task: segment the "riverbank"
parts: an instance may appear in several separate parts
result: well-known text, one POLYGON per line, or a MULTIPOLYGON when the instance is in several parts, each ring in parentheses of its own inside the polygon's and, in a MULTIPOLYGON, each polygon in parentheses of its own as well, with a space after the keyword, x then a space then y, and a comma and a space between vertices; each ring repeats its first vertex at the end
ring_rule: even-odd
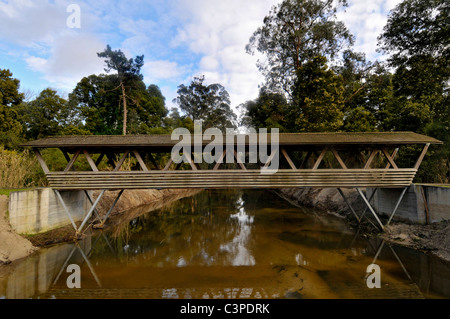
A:
MULTIPOLYGON (((377 236, 391 243, 407 247, 424 252, 432 254, 447 262, 450 262, 450 221, 443 221, 426 225, 427 224, 412 224, 392 221, 389 226, 385 226, 385 231, 381 233, 375 230, 372 225, 364 221, 360 224, 357 223, 348 207, 336 189, 289 188, 277 190, 278 195, 295 205, 300 206, 312 207, 323 210, 331 214, 339 216, 346 219, 349 224, 354 228, 359 228, 363 236, 377 236)), ((345 189, 344 192, 351 205, 358 211, 364 208, 364 204, 358 195, 355 190, 345 189)))
MULTIPOLYGON (((334 189, 323 189, 294 188, 277 190, 277 194, 295 206, 312 207, 346 219, 353 228, 359 227, 364 236, 377 236, 389 242, 433 254, 450 263, 450 221, 445 221, 428 225, 410 224, 399 222, 392 222, 390 226, 386 227, 385 232, 379 233, 368 223, 357 224, 339 193, 334 189)), ((36 235, 23 237, 15 233, 6 218, 8 197, 0 194, 0 264, 7 264, 30 255, 40 247, 73 240, 73 229, 71 225, 36 235)), ((111 220, 115 223, 122 223, 148 211, 159 208, 166 204, 184 197, 195 195, 200 190, 175 189, 177 190, 141 190, 125 191, 112 213, 111 220), (128 214, 120 214, 126 210, 128 214)), ((106 192, 104 199, 99 203, 98 211, 101 216, 105 214, 116 196, 116 192, 106 192)), ((351 190, 343 190, 355 209, 359 210, 365 206, 356 193, 351 190)), ((94 192, 95 199, 99 192, 94 192)))
POLYGON ((8 196, 4 195, 0 195, 0 264, 8 264, 14 261, 28 256, 38 249, 30 242, 30 241, 14 232, 14 231, 11 227, 7 218, 8 202, 8 196))
MULTIPOLYGON (((8 196, 4 195, 0 195, 0 264, 9 264, 14 261, 29 256, 40 248, 38 247, 43 247, 63 242, 74 241, 74 228, 70 225, 34 235, 26 235, 22 236, 16 233, 11 227, 7 218, 8 202, 8 196)), ((120 218, 124 219, 136 215, 136 211, 143 207, 148 210, 150 205, 155 209, 173 201, 188 196, 192 196, 200 190, 176 189, 170 189, 168 190, 140 190, 124 191, 119 201, 112 212, 111 217, 119 216, 123 211, 128 213, 120 218)), ((117 192, 107 192, 97 206, 97 210, 100 216, 104 216, 117 195, 117 192)), ((94 192, 93 197, 97 198, 99 192, 94 192)))

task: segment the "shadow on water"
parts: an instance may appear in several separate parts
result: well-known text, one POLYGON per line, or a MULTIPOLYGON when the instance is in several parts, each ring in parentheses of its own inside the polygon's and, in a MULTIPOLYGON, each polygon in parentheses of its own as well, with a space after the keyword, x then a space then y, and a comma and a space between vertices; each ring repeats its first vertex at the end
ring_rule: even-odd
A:
POLYGON ((98 231, 78 243, 64 244, 46 248, 11 267, 0 267, 0 298, 446 298, 450 297, 450 266, 439 259, 410 249, 390 245, 376 238, 366 239, 348 227, 342 219, 312 210, 295 207, 268 191, 219 191, 207 190, 190 197, 181 199, 147 213, 141 208, 139 213, 130 213, 132 220, 121 217, 111 220, 109 227, 102 232, 98 231), (381 288, 367 288, 368 274, 366 270, 369 264, 378 264, 381 270, 381 288), (81 270, 80 289, 66 287, 71 274, 67 270, 67 265, 78 264, 81 270))

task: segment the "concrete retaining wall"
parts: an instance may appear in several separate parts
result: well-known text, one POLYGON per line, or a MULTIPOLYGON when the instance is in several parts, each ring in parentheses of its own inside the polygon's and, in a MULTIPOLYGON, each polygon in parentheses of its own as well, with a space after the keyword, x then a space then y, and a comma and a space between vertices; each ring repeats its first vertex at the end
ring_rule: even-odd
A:
MULTIPOLYGON (((9 220, 12 227, 17 233, 26 234, 33 234, 43 232, 70 224, 70 220, 61 203, 54 192, 51 188, 39 188, 30 190, 11 192, 9 199, 9 220)), ((74 221, 81 221, 85 212, 89 209, 90 205, 84 192, 82 191, 61 191, 60 193, 74 221)))
MULTIPOLYGON (((4 298, 9 299, 20 299, 35 298, 41 294, 45 294, 52 286, 60 271, 62 272, 56 285, 64 285, 69 273, 66 272, 67 266, 63 270, 64 263, 74 247, 75 244, 67 244, 53 246, 49 248, 42 248, 40 252, 22 260, 7 274, 9 280, 5 281, 0 281, 0 299, 4 298)), ((91 238, 85 238, 77 243, 86 255, 91 251, 91 238)), ((84 262, 82 255, 76 249, 68 264, 77 264, 81 266, 84 262)))
MULTIPOLYGON (((408 189, 393 219, 403 221, 422 224, 432 223, 450 219, 450 187, 426 184, 413 184, 408 189)), ((372 202, 375 209, 379 214, 390 215, 393 210, 398 199, 403 189, 378 189, 376 192, 372 202)), ((368 198, 372 194, 373 189, 366 189, 368 198)))

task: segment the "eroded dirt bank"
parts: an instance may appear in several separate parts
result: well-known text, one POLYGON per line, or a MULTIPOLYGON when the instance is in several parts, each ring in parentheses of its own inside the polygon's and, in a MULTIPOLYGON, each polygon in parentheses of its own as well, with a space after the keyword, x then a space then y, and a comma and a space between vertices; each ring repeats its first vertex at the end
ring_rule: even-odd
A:
MULTIPOLYGON (((0 195, 0 264, 8 264, 14 261, 28 256, 34 252, 40 247, 62 242, 73 241, 74 229, 71 225, 53 230, 45 233, 24 237, 18 234, 12 229, 6 216, 8 205, 8 197, 4 195, 0 195)), ((149 210, 149 205, 156 209, 167 203, 183 197, 194 195, 200 190, 173 189, 171 190, 129 190, 124 192, 113 210, 112 215, 120 216, 124 219, 130 218, 129 214, 136 215, 140 207, 144 207, 149 210), (126 211, 126 214, 120 215, 126 211)), ((100 216, 104 216, 115 199, 118 192, 106 192, 99 204, 97 209, 100 216)), ((94 192, 94 201, 97 197, 99 192, 94 192)))
POLYGON ((0 264, 8 264, 15 260, 25 257, 36 251, 37 248, 33 246, 31 242, 19 235, 15 233, 11 227, 7 218, 6 213, 8 209, 8 197, 5 195, 0 195, 0 264))
MULTIPOLYGON (((378 236, 386 241, 418 250, 433 254, 450 263, 450 221, 444 221, 428 225, 410 224, 392 221, 390 225, 386 227, 383 233, 376 232, 370 225, 362 225, 361 229, 366 236, 378 236)), ((277 190, 278 194, 295 205, 314 207, 346 218, 353 227, 358 226, 354 219, 350 210, 336 189, 289 188, 277 190)), ((360 211, 365 205, 354 190, 343 190, 346 196, 356 211, 360 211)))

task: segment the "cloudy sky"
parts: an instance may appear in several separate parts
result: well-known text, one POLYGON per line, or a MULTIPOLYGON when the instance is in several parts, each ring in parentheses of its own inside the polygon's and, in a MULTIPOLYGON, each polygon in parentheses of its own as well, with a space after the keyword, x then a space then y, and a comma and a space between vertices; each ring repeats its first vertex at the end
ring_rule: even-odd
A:
MULTIPOLYGON (((146 84, 156 84, 161 88, 170 109, 178 85, 190 83, 194 76, 205 75, 206 83, 221 83, 230 94, 233 107, 258 96, 258 86, 263 80, 256 66, 257 56, 251 56, 244 51, 251 35, 262 23, 263 18, 279 0, 144 0, 122 1, 102 0, 98 1, 54 0, 0 0, 0 69, 8 68, 21 82, 21 90, 36 94, 48 87, 54 88, 65 98, 83 76, 103 73, 104 61, 96 56, 109 44, 114 49, 121 49, 129 58, 144 54, 144 64, 142 72, 146 84), (77 4, 80 10, 80 28, 69 28, 74 13, 71 9, 70 4, 77 4)), ((387 20, 388 13, 401 0, 348 0, 350 6, 338 16, 347 26, 356 38, 354 50, 366 53, 368 60, 384 59, 376 51, 376 40, 387 20)))

